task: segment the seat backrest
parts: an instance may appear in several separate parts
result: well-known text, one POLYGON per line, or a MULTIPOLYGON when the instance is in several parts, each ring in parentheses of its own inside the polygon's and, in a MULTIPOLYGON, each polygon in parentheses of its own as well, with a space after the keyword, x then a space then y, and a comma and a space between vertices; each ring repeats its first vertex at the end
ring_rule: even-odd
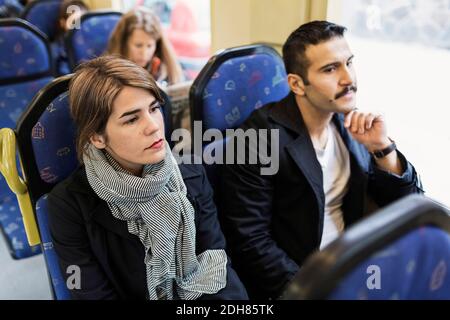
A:
POLYGON ((342 300, 373 299, 398 299, 402 300, 417 299, 450 299, 450 228, 450 210, 423 196, 410 195, 381 210, 353 226, 340 237, 321 251, 314 254, 307 260, 286 290, 283 299, 337 299, 342 300))
POLYGON ((213 128, 223 131, 228 128, 236 128, 250 115, 252 111, 268 103, 282 99, 288 94, 289 90, 285 68, 282 60, 278 53, 272 48, 264 45, 252 45, 233 48, 222 51, 213 56, 202 70, 192 85, 190 93, 190 101, 192 121, 202 121, 202 131, 213 128))
POLYGON ((23 19, 29 22, 43 32, 52 42, 56 35, 59 13, 62 0, 41 0, 39 1, 32 1, 27 4, 21 16, 23 19))
MULTIPOLYGON (((227 129, 234 129, 243 123, 253 111, 268 103, 282 99, 289 93, 286 71, 280 55, 272 48, 265 45, 251 45, 227 49, 218 53, 211 58, 194 81, 190 91, 191 125, 192 136, 196 137, 194 121, 201 121, 201 137, 207 129, 218 129, 223 132, 227 129)), ((215 200, 220 214, 220 195, 221 165, 213 164, 206 164, 205 168, 209 179, 214 190, 215 200)), ((212 143, 214 150, 222 150, 220 154, 225 154, 227 142, 223 141, 217 141, 212 143)), ((193 149, 196 153, 194 144, 199 142, 192 141, 193 149)), ((207 148, 205 142, 202 147, 207 148)))
POLYGON ((0 18, 19 17, 24 10, 24 8, 22 4, 17 0, 0 0, 0 18))
MULTIPOLYGON (((0 19, 0 41, 1 45, 0 58, 0 128, 14 128, 19 117, 25 110, 35 94, 49 82, 53 79, 50 49, 47 37, 35 27, 22 19, 0 19)), ((27 243, 22 219, 15 195, 10 190, 3 178, 0 178, 0 223, 5 234, 12 256, 17 259, 25 258, 40 252, 39 247, 30 247, 27 243)))
POLYGON ((51 56, 49 43, 47 37, 34 27, 24 20, 18 19, 2 19, 0 22, 0 41, 1 45, 0 60, 0 127, 14 128, 19 117, 33 97, 42 87, 53 79, 53 71, 51 61, 51 56))
POLYGON ((56 79, 45 87, 33 100, 27 110, 20 118, 16 130, 19 150, 22 161, 24 174, 33 203, 37 202, 41 197, 49 192, 58 183, 63 180, 78 167, 75 144, 76 128, 70 116, 68 93, 68 87, 72 75, 67 75, 56 79))
POLYGON ((64 40, 70 67, 73 72, 75 67, 83 61, 89 60, 104 53, 107 48, 109 38, 117 23, 120 19, 122 14, 120 12, 104 11, 92 11, 84 14, 80 19, 80 28, 71 29, 67 33, 64 40))

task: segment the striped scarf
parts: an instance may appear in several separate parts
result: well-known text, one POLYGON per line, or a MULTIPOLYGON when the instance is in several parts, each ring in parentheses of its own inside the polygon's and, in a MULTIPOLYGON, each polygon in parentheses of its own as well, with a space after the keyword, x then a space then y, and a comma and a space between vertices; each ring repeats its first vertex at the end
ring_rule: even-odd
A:
POLYGON ((114 217, 127 222, 129 232, 139 237, 145 248, 145 258, 147 285, 150 300, 195 299, 204 294, 211 294, 216 293, 226 285, 226 269, 227 257, 223 249, 207 250, 197 256, 195 251, 196 245, 196 234, 194 218, 195 213, 193 208, 186 196, 186 188, 177 164, 167 143, 165 159, 159 163, 144 166, 142 177, 132 175, 121 167, 107 152, 100 151, 90 144, 88 148, 89 155, 83 157, 87 176, 90 185, 97 195, 107 203, 114 217))

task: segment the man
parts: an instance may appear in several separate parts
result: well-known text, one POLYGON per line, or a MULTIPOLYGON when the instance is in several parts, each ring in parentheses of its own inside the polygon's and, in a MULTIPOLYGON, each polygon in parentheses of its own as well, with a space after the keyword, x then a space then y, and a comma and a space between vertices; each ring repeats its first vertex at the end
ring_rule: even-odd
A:
MULTIPOLYGON (((243 125, 241 129, 279 129, 279 170, 275 175, 265 176, 260 174, 261 165, 241 164, 224 166, 223 226, 235 266, 253 298, 277 298, 289 281, 299 269, 307 256, 331 242, 347 227, 362 217, 367 209, 367 194, 380 206, 384 206, 408 194, 422 192, 419 180, 413 167, 396 148, 395 143, 388 137, 385 121, 381 116, 360 111, 356 107, 356 96, 357 86, 352 54, 344 37, 345 28, 325 21, 314 21, 301 26, 290 35, 283 47, 283 57, 288 75, 288 82, 292 92, 283 100, 269 104, 255 111, 243 125)), ((250 152, 248 143, 245 151, 250 152)))

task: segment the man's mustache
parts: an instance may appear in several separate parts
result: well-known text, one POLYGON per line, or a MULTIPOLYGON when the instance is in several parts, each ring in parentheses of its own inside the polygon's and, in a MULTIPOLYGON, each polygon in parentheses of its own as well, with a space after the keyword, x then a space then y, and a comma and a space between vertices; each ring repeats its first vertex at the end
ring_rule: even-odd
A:
POLYGON ((353 85, 348 87, 347 87, 341 92, 337 94, 336 93, 335 100, 336 100, 343 96, 347 94, 348 92, 353 91, 356 93, 357 91, 357 86, 353 85))

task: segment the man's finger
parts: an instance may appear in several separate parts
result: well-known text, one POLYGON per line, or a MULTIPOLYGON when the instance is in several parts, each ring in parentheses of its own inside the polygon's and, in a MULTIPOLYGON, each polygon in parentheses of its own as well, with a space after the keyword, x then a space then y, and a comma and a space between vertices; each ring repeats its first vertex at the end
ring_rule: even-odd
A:
POLYGON ((365 130, 365 126, 367 115, 368 114, 361 113, 361 115, 358 119, 358 133, 360 134, 364 134, 365 130))
POLYGON ((359 119, 365 115, 363 113, 355 112, 355 113, 352 118, 351 131, 351 132, 356 133, 359 131, 359 119))
POLYGON ((349 128, 349 127, 351 123, 352 117, 355 112, 356 109, 354 109, 345 115, 344 126, 345 128, 349 128))

